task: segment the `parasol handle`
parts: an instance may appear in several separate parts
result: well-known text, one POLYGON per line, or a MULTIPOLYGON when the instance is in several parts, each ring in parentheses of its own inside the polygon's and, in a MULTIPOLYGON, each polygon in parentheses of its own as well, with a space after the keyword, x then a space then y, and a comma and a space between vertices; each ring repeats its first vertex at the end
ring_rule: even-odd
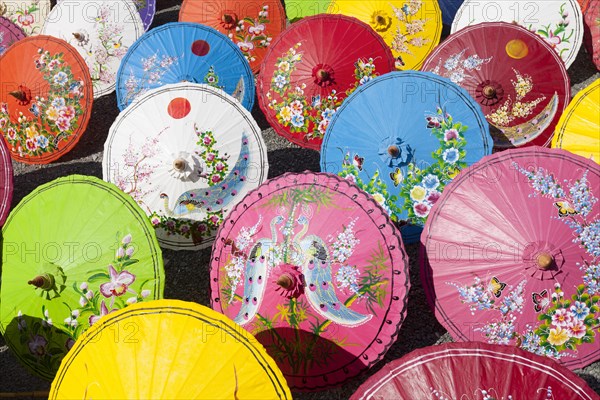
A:
POLYGON ((492 99, 496 97, 496 89, 494 86, 490 85, 486 85, 482 90, 483 95, 487 98, 490 99, 492 99))
POLYGON ((186 160, 185 160, 182 158, 178 158, 173 161, 173 168, 178 171, 181 172, 185 171, 187 164, 186 160))
POLYGON ((396 145, 390 145, 387 150, 388 154, 393 158, 397 158, 400 154, 400 150, 398 146, 396 145))
POLYGON ((0 392, 0 398, 48 398, 49 396, 49 392, 47 391, 32 391, 30 392, 0 392))
POLYGON ((540 254, 539 254, 536 261, 539 269, 543 270, 547 270, 553 265, 554 261, 554 259, 551 254, 545 252, 540 254))
POLYGON ((284 273, 277 279, 276 283, 283 288, 288 290, 292 288, 294 284, 294 282, 292 278, 289 274, 285 273, 284 273))
POLYGON ((222 17, 222 21, 227 24, 231 24, 235 22, 234 16, 233 18, 230 14, 224 14, 222 17))
POLYGON ((55 283, 55 279, 54 279, 53 275, 45 273, 46 274, 39 275, 32 279, 27 282, 30 285, 32 285, 43 290, 49 290, 53 288, 55 283))

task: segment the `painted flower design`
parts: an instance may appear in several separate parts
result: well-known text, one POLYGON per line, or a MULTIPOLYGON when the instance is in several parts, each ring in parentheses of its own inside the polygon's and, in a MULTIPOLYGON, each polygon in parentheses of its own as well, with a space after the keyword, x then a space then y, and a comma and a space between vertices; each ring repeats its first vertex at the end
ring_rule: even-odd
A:
POLYGON ((427 115, 424 122, 438 140, 440 145, 438 149, 432 153, 433 163, 424 168, 420 168, 413 162, 409 163, 407 169, 399 195, 404 199, 403 209, 407 212, 409 220, 415 223, 423 224, 428 216, 432 207, 438 200, 444 187, 463 168, 467 166, 464 160, 466 156, 464 135, 468 128, 458 121, 455 121, 449 113, 439 107, 434 115, 427 115))
MULTIPOLYGON (((0 132, 4 134, 12 151, 20 151, 20 156, 36 156, 56 151, 61 143, 69 138, 74 132, 84 111, 82 105, 83 93, 71 94, 70 89, 74 83, 80 83, 73 75, 70 66, 64 63, 63 54, 51 54, 40 47, 38 51, 39 56, 34 60, 37 70, 49 85, 47 97, 37 97, 31 98, 30 114, 20 113, 16 121, 12 117, 7 103, 0 104, 0 132)), ((29 89, 20 85, 18 90, 26 94, 29 89)))
POLYGON ((109 312, 109 311, 104 301, 102 299, 100 307, 100 311, 98 315, 91 315, 89 318, 88 322, 90 326, 91 326, 96 323, 99 319, 113 312, 117 311, 116 309, 109 312))
POLYGON ((129 272, 124 270, 118 273, 112 265, 109 265, 109 271, 110 281, 101 285, 100 286, 100 291, 102 295, 108 298, 115 296, 121 296, 127 292, 128 288, 136 279, 134 275, 129 272))
POLYGON ((566 8, 568 3, 562 3, 557 13, 559 17, 555 23, 550 23, 541 26, 535 29, 532 24, 528 25, 528 29, 536 33, 546 40, 547 43, 551 45, 564 60, 566 59, 571 48, 571 39, 575 33, 575 28, 569 28, 570 24, 570 20, 568 18, 569 14, 566 8))
POLYGON ((162 78, 175 67, 177 66, 181 57, 172 56, 161 54, 158 51, 149 57, 145 58, 141 58, 142 68, 143 72, 141 76, 135 74, 131 71, 125 83, 125 97, 122 103, 128 104, 136 98, 148 91, 152 87, 164 84, 162 78))
POLYGON ((359 60, 355 63, 355 82, 343 93, 339 93, 334 89, 326 98, 320 95, 308 97, 304 92, 306 84, 302 84, 294 87, 290 84, 292 76, 302 61, 303 55, 300 51, 301 43, 297 43, 279 58, 275 64, 276 68, 271 78, 270 90, 265 94, 269 100, 268 107, 273 110, 279 123, 294 133, 302 134, 305 140, 319 139, 323 138, 328 124, 345 97, 351 93, 359 86, 377 76, 373 59, 359 60))
MULTIPOLYGON (((426 29, 426 24, 431 20, 427 18, 419 18, 417 15, 422 7, 422 0, 412 0, 400 8, 391 5, 392 10, 396 18, 397 25, 392 39, 391 48, 394 52, 394 56, 408 55, 412 55, 415 48, 423 47, 429 44, 431 40, 424 36, 426 29)), ((385 30, 389 29, 388 25, 385 30)))

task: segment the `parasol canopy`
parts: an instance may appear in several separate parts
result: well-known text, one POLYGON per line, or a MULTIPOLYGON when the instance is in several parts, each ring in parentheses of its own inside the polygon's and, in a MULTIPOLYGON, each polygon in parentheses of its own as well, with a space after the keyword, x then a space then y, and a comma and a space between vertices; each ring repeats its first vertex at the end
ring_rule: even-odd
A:
POLYGON ((578 92, 561 116, 552 143, 552 148, 562 148, 570 152, 584 157, 593 159, 595 162, 600 163, 600 138, 598 134, 600 131, 600 79, 598 79, 578 92))
POLYGON ((105 146, 103 165, 103 177, 134 198, 147 213, 156 229, 160 245, 173 249, 200 249, 211 245, 217 229, 230 209, 250 190, 258 186, 266 179, 268 172, 267 153, 260 129, 249 112, 236 100, 219 89, 207 85, 183 82, 164 86, 150 91, 140 97, 121 113, 111 127, 105 146))
POLYGON ((347 99, 334 116, 327 130, 321 151, 321 170, 335 173, 353 182, 373 196, 395 221, 401 221, 405 223, 401 228, 402 236, 405 243, 417 242, 423 225, 446 184, 463 168, 480 160, 483 156, 491 153, 492 143, 487 124, 480 108, 465 90, 446 79, 430 73, 411 71, 388 73, 366 84, 347 99))
POLYGON ((491 133, 496 147, 500 149, 530 145, 549 146, 556 124, 570 97, 570 81, 563 62, 547 43, 536 35, 517 25, 500 22, 496 23, 484 23, 467 27, 451 35, 431 53, 422 69, 448 78, 465 88, 479 104, 492 128, 491 133), (486 41, 482 41, 480 37, 487 37, 486 41))
POLYGON ((259 104, 270 124, 278 134, 300 146, 316 150, 320 149, 323 136, 332 117, 345 98, 360 86, 379 75, 392 71, 394 67, 394 60, 390 50, 379 35, 368 25, 354 18, 338 15, 319 15, 306 18, 292 25, 273 42, 263 62, 257 81, 257 91, 259 104))
POLYGON ((0 294, 0 330, 6 342, 19 360, 33 373, 47 380, 52 380, 62 359, 82 333, 102 317, 133 303, 162 298, 164 285, 163 259, 153 229, 143 212, 132 199, 114 186, 94 177, 73 175, 52 181, 39 187, 21 201, 10 214, 3 228, 3 258, 0 294))
POLYGON ((241 102, 250 111, 254 103, 255 90, 254 77, 242 52, 233 42, 213 28, 195 23, 174 22, 160 26, 143 35, 129 50, 123 59, 117 75, 117 100, 120 110, 125 109, 136 98, 148 91, 162 86, 181 82, 202 83, 212 86, 232 96, 241 102))
POLYGON ((456 399, 467 400, 520 399, 543 400, 556 399, 589 400, 598 399, 597 395, 580 377, 549 359, 535 355, 513 347, 486 344, 479 342, 449 343, 419 349, 389 363, 360 386, 350 399, 355 400, 371 399, 375 400, 392 399, 402 400, 423 399, 456 399))
POLYGON ((598 198, 600 183, 600 167, 597 163, 563 150, 535 147, 509 150, 489 156, 470 168, 465 170, 446 188, 429 218, 422 235, 422 264, 421 275, 428 298, 438 319, 457 341, 477 340, 516 346, 535 353, 553 358, 570 369, 581 368, 600 359, 600 348, 597 344, 600 319, 600 292, 598 263, 600 259, 600 205, 598 198))
POLYGON ((41 33, 63 39, 76 48, 84 59, 89 69, 93 85, 95 98, 111 93, 115 90, 116 74, 122 60, 129 48, 144 32, 144 26, 135 4, 132 0, 87 0, 83 2, 59 1, 52 9, 41 33))
POLYGON ((60 158, 75 146, 85 131, 91 116, 93 97, 90 75, 84 60, 74 48, 64 41, 50 36, 39 35, 22 39, 11 46, 0 59, 0 69, 2 73, 0 80, 0 131, 14 159, 21 162, 34 164, 45 164, 60 158))
POLYGON ((194 0, 184 0, 181 6, 179 17, 179 21, 200 23, 211 27, 226 35, 239 47, 254 73, 258 73, 262 61, 273 39, 279 35, 286 27, 286 15, 280 0, 265 0, 258 2, 251 0, 215 0, 199 2, 194 0))
POLYGON ((77 341, 72 350, 63 361, 50 390, 49 399, 80 398, 131 399, 211 399, 220 398, 243 399, 267 398, 272 399, 292 399, 291 394, 283 376, 272 359, 254 337, 227 318, 211 309, 195 303, 172 300, 158 300, 131 306, 102 318, 77 341))
POLYGON ((292 389, 306 391, 338 385, 353 378, 380 360, 394 340, 405 315, 409 282, 407 257, 395 228, 381 207, 370 196, 348 181, 331 174, 305 172, 301 174, 286 174, 266 182, 248 195, 230 214, 219 230, 213 249, 211 268, 211 302, 213 309, 218 310, 255 335, 278 364, 292 389))
MULTIPOLYGON (((465 0, 457 12, 450 31, 454 33, 470 25, 478 24, 486 22, 498 22, 515 23, 540 36, 564 61, 566 68, 570 67, 575 60, 582 44, 584 31, 583 26, 583 18, 580 6, 576 0, 539 0, 535 1, 525 0, 505 1, 483 0, 465 0)), ((536 55, 535 50, 530 53, 536 55)))

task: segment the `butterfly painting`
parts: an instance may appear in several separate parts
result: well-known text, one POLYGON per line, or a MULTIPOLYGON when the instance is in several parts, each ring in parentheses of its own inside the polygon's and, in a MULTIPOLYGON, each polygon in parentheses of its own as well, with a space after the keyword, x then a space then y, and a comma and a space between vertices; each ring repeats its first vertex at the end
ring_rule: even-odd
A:
POLYGON ((550 295, 547 290, 543 290, 542 292, 538 293, 533 292, 532 295, 532 299, 534 304, 534 308, 537 314, 538 313, 539 313, 550 305, 550 295))
POLYGON ((396 168, 393 172, 390 172, 390 177, 395 187, 398 187, 403 180, 404 178, 402 172, 400 168, 396 168))
POLYGON ((353 163, 356 168, 360 171, 363 169, 364 157, 361 157, 357 154, 354 155, 353 163))
POLYGON ((570 215, 577 215, 578 213, 570 203, 566 201, 560 201, 554 203, 554 206, 558 208, 558 211, 559 217, 566 217, 570 215))
POLYGON ((492 277, 492 278, 488 284, 487 288, 490 293, 491 293, 497 298, 501 297, 503 291, 507 285, 506 283, 502 282, 496 277, 492 277))

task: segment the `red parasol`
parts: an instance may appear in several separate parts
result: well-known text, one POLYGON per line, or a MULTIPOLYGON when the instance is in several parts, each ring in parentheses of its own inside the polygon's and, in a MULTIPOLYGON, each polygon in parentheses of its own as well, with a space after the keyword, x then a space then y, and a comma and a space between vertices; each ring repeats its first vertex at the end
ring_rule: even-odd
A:
POLYGON ((528 145, 548 146, 556 124, 569 101, 570 91, 570 82, 563 62, 555 51, 541 37, 515 24, 500 23, 484 23, 467 27, 449 36, 426 60, 422 70, 433 72, 448 78, 466 89, 481 106, 491 127, 491 131, 496 148, 518 147, 528 145))
POLYGON ((425 399, 450 400, 515 400, 519 399, 540 400, 595 400, 599 398, 581 378, 549 359, 535 355, 513 347, 486 344, 479 342, 450 343, 418 349, 399 359, 389 363, 360 386, 350 400, 364 400, 369 399, 380 400, 389 399, 402 400, 425 399))
POLYGON ((274 41, 264 59, 257 82, 257 91, 260 106, 269 122, 280 135, 301 146, 317 150, 320 149, 322 139, 331 118, 344 99, 358 87, 377 76, 391 71, 395 69, 392 53, 381 37, 368 25, 354 18, 338 15, 319 15, 305 18, 293 24, 274 41))

